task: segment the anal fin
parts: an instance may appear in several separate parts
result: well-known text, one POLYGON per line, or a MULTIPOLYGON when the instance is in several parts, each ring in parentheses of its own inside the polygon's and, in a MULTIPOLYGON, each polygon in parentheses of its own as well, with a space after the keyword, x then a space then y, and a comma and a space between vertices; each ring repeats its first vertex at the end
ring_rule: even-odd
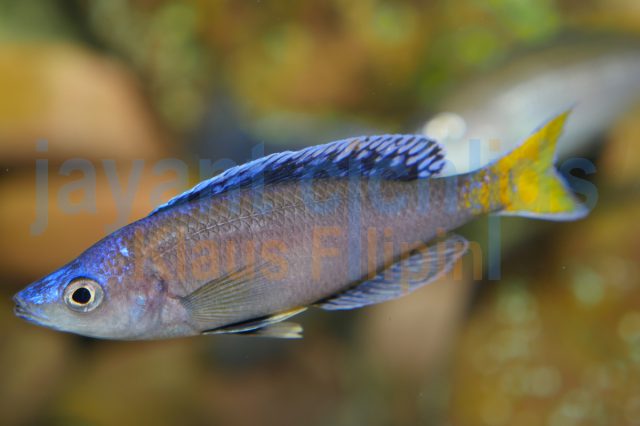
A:
POLYGON ((336 295, 318 302, 314 306, 327 310, 345 310, 358 308, 387 301, 398 298, 436 280, 449 271, 468 249, 468 241, 462 237, 454 234, 449 234, 446 239, 434 242, 410 253, 371 279, 359 282, 350 288, 336 295))

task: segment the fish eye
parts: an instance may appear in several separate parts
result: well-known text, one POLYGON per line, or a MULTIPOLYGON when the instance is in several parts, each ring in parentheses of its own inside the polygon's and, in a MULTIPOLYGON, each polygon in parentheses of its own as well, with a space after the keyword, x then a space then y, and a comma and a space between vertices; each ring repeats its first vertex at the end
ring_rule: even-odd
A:
POLYGON ((77 312, 88 312, 93 310, 99 306, 102 301, 104 294, 102 287, 95 281, 87 278, 77 278, 70 282, 65 289, 64 294, 64 301, 69 308, 77 312))

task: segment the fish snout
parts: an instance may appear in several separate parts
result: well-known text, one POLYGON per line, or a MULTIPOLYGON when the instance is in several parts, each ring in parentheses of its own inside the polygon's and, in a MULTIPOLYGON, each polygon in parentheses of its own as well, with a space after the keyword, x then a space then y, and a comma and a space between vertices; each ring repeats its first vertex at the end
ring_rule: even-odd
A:
POLYGON ((17 316, 22 317, 29 314, 29 311, 27 307, 27 304, 21 296, 21 293, 18 293, 13 296, 13 301, 15 305, 14 308, 14 312, 17 316))
POLYGON ((25 320, 39 324, 44 322, 45 318, 41 314, 37 314, 34 310, 32 305, 24 299, 21 292, 14 295, 12 299, 15 305, 14 308, 14 314, 18 317, 25 320))

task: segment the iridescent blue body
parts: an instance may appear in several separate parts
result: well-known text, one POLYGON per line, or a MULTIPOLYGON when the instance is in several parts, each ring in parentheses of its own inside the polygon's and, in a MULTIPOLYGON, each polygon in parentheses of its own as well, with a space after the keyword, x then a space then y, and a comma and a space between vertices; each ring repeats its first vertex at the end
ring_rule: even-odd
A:
POLYGON ((197 186, 154 210, 150 215, 111 234, 64 267, 28 287, 16 296, 16 314, 38 324, 94 337, 118 339, 150 339, 210 333, 256 334, 274 337, 300 337, 299 325, 282 321, 314 305, 326 309, 351 309, 399 297, 429 282, 446 272, 467 249, 465 239, 446 233, 483 213, 509 210, 503 191, 487 197, 491 189, 504 187, 505 174, 497 167, 441 179, 436 176, 445 164, 442 148, 432 140, 416 135, 393 135, 347 139, 294 152, 278 153, 232 169, 197 186), (443 242, 433 242, 440 235, 443 242))

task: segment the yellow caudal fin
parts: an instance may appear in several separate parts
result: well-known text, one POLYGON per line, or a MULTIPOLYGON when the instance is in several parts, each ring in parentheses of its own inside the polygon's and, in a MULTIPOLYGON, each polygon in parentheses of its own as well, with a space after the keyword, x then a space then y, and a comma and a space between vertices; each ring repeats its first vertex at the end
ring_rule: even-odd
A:
POLYGON ((491 167, 492 171, 500 177, 500 193, 501 203, 504 207, 500 214, 522 216, 558 221, 573 220, 583 217, 588 213, 588 209, 577 200, 564 180, 556 170, 554 165, 556 146, 559 137, 569 114, 569 110, 557 116, 526 139, 519 147, 496 162, 491 167))

